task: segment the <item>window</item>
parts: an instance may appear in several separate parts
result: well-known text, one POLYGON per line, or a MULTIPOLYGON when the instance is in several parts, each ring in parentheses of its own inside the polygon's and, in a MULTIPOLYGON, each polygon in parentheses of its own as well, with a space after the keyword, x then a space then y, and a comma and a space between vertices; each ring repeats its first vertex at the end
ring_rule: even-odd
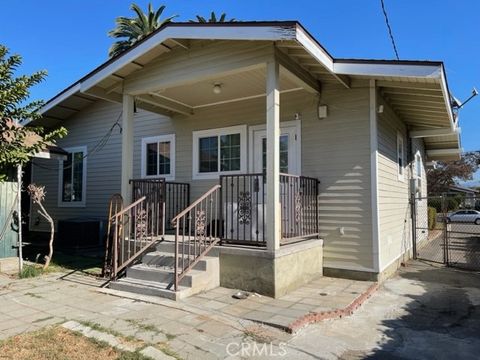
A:
MULTIPOLYGON (((280 173, 289 173, 289 164, 288 159, 289 155, 288 151, 289 147, 289 134, 284 134, 280 136, 280 152, 279 156, 280 160, 280 173)), ((266 138, 262 138, 262 170, 265 175, 266 171, 266 156, 267 152, 266 147, 266 138)))
POLYGON ((404 181, 405 176, 404 175, 405 170, 404 157, 404 144, 403 137, 401 133, 397 133, 397 154, 398 174, 398 179, 402 181, 404 181))
POLYGON ((417 152, 415 156, 415 173, 416 177, 421 179, 422 177, 422 159, 421 154, 417 152))
POLYGON ((59 178, 59 188, 58 205, 65 207, 81 207, 85 206, 86 200, 86 164, 87 148, 84 146, 66 149, 65 150, 69 153, 66 160, 60 161, 59 178))
POLYGON ((221 174, 230 174, 246 172, 246 126, 237 126, 226 128, 193 132, 193 179, 212 179, 217 177, 221 174))
POLYGON ((141 173, 143 178, 165 177, 168 180, 174 180, 175 162, 175 134, 170 134, 168 135, 164 135, 145 138, 142 139, 141 173))

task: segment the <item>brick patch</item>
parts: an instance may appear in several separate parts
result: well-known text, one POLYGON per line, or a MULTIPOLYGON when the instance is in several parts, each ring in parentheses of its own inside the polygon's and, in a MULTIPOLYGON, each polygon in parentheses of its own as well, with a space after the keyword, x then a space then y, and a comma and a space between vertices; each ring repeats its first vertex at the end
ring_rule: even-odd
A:
POLYGON ((358 309, 378 288, 378 283, 374 283, 364 292, 360 295, 353 301, 349 305, 342 309, 337 309, 329 311, 319 312, 311 312, 299 318, 293 322, 288 325, 285 330, 290 333, 294 333, 303 327, 309 324, 316 323, 325 320, 332 319, 336 319, 352 315, 356 309, 358 309))

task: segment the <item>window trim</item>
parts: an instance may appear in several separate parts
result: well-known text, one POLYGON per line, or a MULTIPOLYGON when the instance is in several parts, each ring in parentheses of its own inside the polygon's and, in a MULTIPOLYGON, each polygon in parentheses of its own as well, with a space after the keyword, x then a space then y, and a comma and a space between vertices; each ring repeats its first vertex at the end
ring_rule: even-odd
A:
MULTIPOLYGON (((247 125, 240 125, 236 126, 195 131, 192 132, 192 180, 214 179, 218 179, 220 175, 226 175, 247 173, 247 125), (240 133, 240 170, 232 171, 221 171, 205 173, 199 172, 199 138, 217 136, 217 138, 223 135, 229 135, 236 134, 240 133)), ((220 150, 218 154, 220 165, 220 150)))
POLYGON ((161 178, 165 178, 165 180, 170 181, 175 180, 176 154, 175 134, 164 134, 156 136, 149 137, 145 137, 141 139, 141 178, 150 179, 161 178), (170 141, 170 174, 148 175, 146 173, 146 158, 147 154, 146 147, 147 144, 154 143, 165 142, 170 141))
POLYGON ((59 165, 58 184, 58 190, 57 197, 58 207, 70 207, 74 208, 79 207, 86 207, 87 189, 87 156, 88 158, 87 146, 77 146, 75 147, 63 148, 66 152, 70 153, 83 152, 83 163, 82 186, 82 201, 78 202, 73 202, 71 201, 67 202, 63 201, 63 168, 64 160, 58 160, 59 165))
POLYGON ((405 145, 403 136, 401 132, 397 132, 396 149, 396 153, 397 157, 396 159, 398 180, 404 182, 405 180, 405 145), (402 166, 400 166, 399 159, 401 157, 402 160, 402 166), (401 153, 400 157, 399 149, 400 148, 402 149, 401 153), (400 144, 401 142, 401 147, 399 146, 400 144), (402 168, 402 171, 399 170, 402 168))

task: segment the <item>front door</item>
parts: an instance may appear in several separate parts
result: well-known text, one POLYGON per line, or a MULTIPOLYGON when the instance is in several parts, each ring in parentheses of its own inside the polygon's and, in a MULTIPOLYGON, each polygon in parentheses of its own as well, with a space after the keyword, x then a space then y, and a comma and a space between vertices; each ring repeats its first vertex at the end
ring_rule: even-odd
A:
MULTIPOLYGON (((280 173, 285 173, 297 175, 300 175, 300 158, 299 160, 300 149, 299 134, 297 134, 297 128, 296 124, 291 126, 281 126, 280 143, 280 173)), ((266 129, 253 129, 253 147, 251 155, 253 161, 251 163, 253 166, 252 172, 256 173, 266 173, 266 129)))

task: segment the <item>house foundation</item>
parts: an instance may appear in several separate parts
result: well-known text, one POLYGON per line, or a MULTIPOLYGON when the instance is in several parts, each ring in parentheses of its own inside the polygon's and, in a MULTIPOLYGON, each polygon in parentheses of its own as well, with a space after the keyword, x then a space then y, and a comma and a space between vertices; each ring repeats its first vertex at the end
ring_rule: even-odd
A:
POLYGON ((220 260, 220 286, 245 290, 277 298, 309 282, 323 273, 323 240, 313 239, 297 243, 284 245, 274 253, 268 252, 263 249, 228 246, 216 247, 220 260))

